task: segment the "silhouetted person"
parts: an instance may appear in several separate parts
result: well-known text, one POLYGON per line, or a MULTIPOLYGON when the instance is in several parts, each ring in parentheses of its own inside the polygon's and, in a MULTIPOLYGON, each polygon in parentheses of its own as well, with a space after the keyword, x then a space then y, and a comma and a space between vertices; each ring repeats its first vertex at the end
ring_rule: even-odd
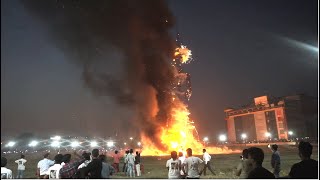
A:
POLYGON ((311 157, 313 146, 308 142, 301 141, 299 144, 298 148, 299 150, 299 155, 302 161, 293 165, 291 168, 289 175, 290 178, 297 179, 317 179, 318 177, 318 161, 311 159, 311 157))
POLYGON ((244 179, 248 178, 249 173, 252 171, 253 167, 253 165, 252 160, 249 160, 248 157, 248 149, 244 149, 242 153, 242 156, 240 158, 240 162, 238 166, 237 167, 235 174, 236 176, 240 176, 238 177, 244 179))
POLYGON ((141 176, 141 172, 140 165, 141 157, 139 152, 137 150, 136 153, 135 160, 135 164, 137 175, 137 176, 141 176))
POLYGON ((252 147, 248 149, 248 159, 251 160, 252 160, 253 167, 254 169, 249 173, 248 178, 251 179, 274 179, 275 177, 273 174, 266 169, 262 167, 263 159, 264 161, 264 153, 262 149, 256 147, 252 147))
POLYGON ((281 160, 280 162, 281 158, 280 160, 280 154, 278 150, 278 145, 274 144, 270 146, 270 148, 272 152, 271 161, 271 165, 273 169, 273 173, 275 177, 275 178, 279 178, 280 168, 281 162, 280 164, 281 160))
POLYGON ((91 155, 92 153, 92 160, 87 166, 82 169, 84 169, 84 173, 87 178, 87 176, 91 179, 100 179, 101 177, 102 164, 101 160, 98 159, 99 154, 99 150, 97 149, 93 149, 91 155))

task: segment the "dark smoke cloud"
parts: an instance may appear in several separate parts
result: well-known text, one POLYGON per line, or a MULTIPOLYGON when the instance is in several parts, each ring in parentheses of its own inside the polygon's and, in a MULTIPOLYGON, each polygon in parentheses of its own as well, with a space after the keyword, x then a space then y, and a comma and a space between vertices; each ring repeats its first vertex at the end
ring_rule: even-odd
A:
POLYGON ((48 28, 50 40, 59 48, 73 61, 83 67, 83 77, 85 86, 90 88, 95 95, 102 96, 112 96, 117 103, 135 109, 137 113, 136 122, 141 131, 145 133, 159 148, 163 148, 157 136, 160 126, 165 126, 168 118, 170 118, 171 102, 171 85, 174 78, 174 73, 169 62, 172 56, 175 45, 173 40, 169 33, 170 28, 174 26, 174 19, 165 1, 161 0, 23 0, 22 2, 30 13, 44 22, 48 28), (103 55, 103 52, 112 49, 118 49, 124 56, 124 65, 125 73, 122 78, 112 76, 106 72, 99 65, 105 61, 112 62, 114 59, 109 59, 103 55))

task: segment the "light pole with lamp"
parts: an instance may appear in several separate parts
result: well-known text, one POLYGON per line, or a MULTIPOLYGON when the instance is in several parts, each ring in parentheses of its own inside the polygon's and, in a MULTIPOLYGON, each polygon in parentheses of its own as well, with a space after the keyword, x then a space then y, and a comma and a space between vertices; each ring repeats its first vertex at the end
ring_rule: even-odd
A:
POLYGON ((208 139, 209 141, 208 137, 204 137, 203 140, 205 147, 208 143, 208 139))
POLYGON ((241 137, 246 147, 246 144, 247 134, 243 133, 242 132, 241 137))
POLYGON ((291 141, 292 141, 293 131, 288 131, 289 139, 291 141))
POLYGON ((223 145, 224 143, 227 139, 226 135, 222 134, 219 136, 219 140, 223 145))

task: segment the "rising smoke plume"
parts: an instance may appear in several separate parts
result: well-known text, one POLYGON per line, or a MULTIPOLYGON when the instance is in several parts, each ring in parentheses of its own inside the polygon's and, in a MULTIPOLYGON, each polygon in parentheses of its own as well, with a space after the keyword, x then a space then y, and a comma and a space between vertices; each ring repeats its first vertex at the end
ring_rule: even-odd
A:
POLYGON ((168 118, 170 118, 171 102, 171 87, 174 77, 174 73, 169 61, 172 57, 175 48, 175 44, 169 33, 170 28, 174 26, 174 20, 165 0, 23 0, 22 2, 32 15, 40 19, 49 29, 49 36, 54 45, 63 51, 68 58, 80 65, 83 69, 83 76, 84 84, 91 89, 94 94, 100 96, 109 96, 113 97, 115 101, 121 105, 133 108, 136 112, 140 130, 151 139, 159 149, 164 148, 161 143, 158 137, 159 128, 165 126, 168 118), (114 60, 103 57, 103 50, 116 49, 123 54, 125 74, 121 78, 112 76, 105 70, 98 65, 105 61, 111 62, 114 60))

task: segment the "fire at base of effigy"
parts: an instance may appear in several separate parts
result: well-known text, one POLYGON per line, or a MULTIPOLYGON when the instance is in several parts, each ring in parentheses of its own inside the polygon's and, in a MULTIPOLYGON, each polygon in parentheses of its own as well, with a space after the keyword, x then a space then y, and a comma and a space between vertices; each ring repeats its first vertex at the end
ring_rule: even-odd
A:
POLYGON ((206 148, 209 153, 216 154, 223 154, 238 153, 241 151, 235 150, 231 150, 226 147, 205 147, 203 143, 197 138, 197 132, 194 121, 189 118, 190 112, 188 109, 187 102, 190 99, 192 91, 191 90, 190 76, 188 73, 184 73, 182 69, 182 64, 187 64, 192 60, 191 55, 191 51, 185 46, 181 45, 175 49, 174 58, 171 64, 174 72, 175 72, 175 80, 172 84, 172 88, 171 93, 172 99, 170 113, 171 117, 166 121, 168 122, 166 127, 161 127, 160 131, 157 135, 163 145, 164 149, 160 149, 154 145, 153 141, 148 138, 145 134, 141 133, 141 138, 144 143, 142 151, 142 155, 147 156, 158 156, 169 155, 171 151, 181 152, 185 153, 187 148, 192 148, 195 155, 198 154, 202 154, 202 149, 206 148))

